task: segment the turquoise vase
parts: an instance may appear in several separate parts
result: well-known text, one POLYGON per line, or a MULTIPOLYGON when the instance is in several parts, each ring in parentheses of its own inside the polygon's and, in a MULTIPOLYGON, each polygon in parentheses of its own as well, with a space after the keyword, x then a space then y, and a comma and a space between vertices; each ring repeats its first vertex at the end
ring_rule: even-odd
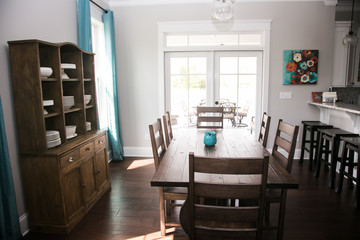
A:
POLYGON ((207 146, 214 146, 216 143, 217 142, 216 137, 216 133, 214 132, 206 132, 204 138, 204 144, 207 146))

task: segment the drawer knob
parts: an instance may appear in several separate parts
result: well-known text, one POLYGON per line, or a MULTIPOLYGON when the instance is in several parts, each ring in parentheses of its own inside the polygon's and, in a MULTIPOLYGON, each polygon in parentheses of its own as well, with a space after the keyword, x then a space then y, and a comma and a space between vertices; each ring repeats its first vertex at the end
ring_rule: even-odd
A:
POLYGON ((87 146, 86 151, 89 151, 91 149, 88 147, 87 146))
POLYGON ((96 170, 96 174, 99 174, 100 173, 99 169, 97 172, 96 170))
POLYGON ((104 143, 104 140, 100 140, 99 142, 100 144, 104 143))
POLYGON ((73 157, 69 157, 69 161, 68 159, 69 162, 74 162, 74 161, 73 157))

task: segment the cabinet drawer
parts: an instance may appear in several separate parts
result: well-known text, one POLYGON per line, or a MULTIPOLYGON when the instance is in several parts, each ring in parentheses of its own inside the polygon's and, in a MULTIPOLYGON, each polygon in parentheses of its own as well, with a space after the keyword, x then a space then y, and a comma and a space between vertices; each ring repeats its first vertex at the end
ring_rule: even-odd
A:
POLYGON ((92 141, 88 143, 80 148, 80 154, 81 158, 82 158, 88 155, 93 153, 94 151, 94 142, 92 141))
POLYGON ((78 163, 79 163, 80 159, 80 153, 79 149, 77 149, 67 154, 60 158, 60 164, 62 169, 63 169, 69 166, 74 165, 78 163))
POLYGON ((95 140, 95 147, 96 149, 105 147, 106 145, 106 135, 103 136, 96 139, 95 140))

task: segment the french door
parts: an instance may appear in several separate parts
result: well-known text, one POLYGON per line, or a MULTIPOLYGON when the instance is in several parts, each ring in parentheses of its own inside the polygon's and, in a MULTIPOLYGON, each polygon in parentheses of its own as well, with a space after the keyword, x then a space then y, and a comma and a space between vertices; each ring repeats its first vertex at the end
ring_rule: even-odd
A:
POLYGON ((196 106, 200 105, 213 106, 216 101, 227 101, 235 103, 238 108, 246 109, 248 118, 254 117, 259 120, 262 110, 261 102, 262 80, 262 51, 231 51, 227 52, 213 51, 205 52, 167 52, 165 55, 165 69, 166 109, 170 110, 172 115, 175 115, 179 126, 188 126, 196 123, 196 106))

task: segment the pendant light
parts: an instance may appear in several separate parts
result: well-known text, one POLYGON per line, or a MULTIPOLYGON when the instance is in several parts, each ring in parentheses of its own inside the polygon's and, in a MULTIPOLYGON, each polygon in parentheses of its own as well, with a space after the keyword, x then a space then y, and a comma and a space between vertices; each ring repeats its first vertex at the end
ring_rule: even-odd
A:
POLYGON ((351 19, 350 28, 349 32, 343 40, 343 44, 345 45, 349 45, 353 46, 357 44, 358 40, 358 37, 353 33, 352 28, 353 21, 354 7, 354 1, 356 0, 352 0, 352 12, 351 19))
POLYGON ((231 20, 233 16, 233 0, 214 0, 213 11, 212 15, 214 19, 219 21, 221 22, 225 22, 231 20))

